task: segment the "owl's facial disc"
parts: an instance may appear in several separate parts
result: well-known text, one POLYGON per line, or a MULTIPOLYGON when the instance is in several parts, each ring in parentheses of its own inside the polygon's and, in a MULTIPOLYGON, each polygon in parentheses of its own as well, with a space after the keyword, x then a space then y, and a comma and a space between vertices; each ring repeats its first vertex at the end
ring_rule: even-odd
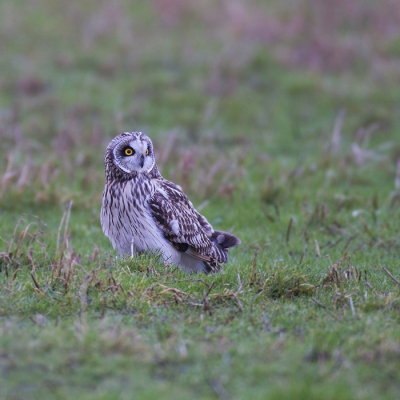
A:
POLYGON ((148 172, 154 167, 154 158, 151 144, 145 140, 140 140, 136 139, 134 140, 128 140, 121 143, 114 149, 114 162, 119 168, 128 173, 138 172, 141 173, 148 172))

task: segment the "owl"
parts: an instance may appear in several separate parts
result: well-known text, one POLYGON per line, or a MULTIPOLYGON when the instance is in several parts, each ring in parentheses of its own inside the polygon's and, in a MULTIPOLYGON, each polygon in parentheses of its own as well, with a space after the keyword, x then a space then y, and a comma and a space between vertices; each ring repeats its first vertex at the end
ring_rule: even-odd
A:
POLYGON ((108 145, 105 154, 105 187, 103 193, 100 218, 103 231, 120 255, 128 255, 146 251, 159 254, 165 263, 178 265, 182 269, 188 272, 202 272, 207 273, 219 270, 221 264, 228 262, 228 249, 240 244, 240 239, 232 234, 214 229, 204 216, 197 211, 179 186, 163 178, 157 168, 152 141, 142 132, 125 132, 115 137, 108 145))

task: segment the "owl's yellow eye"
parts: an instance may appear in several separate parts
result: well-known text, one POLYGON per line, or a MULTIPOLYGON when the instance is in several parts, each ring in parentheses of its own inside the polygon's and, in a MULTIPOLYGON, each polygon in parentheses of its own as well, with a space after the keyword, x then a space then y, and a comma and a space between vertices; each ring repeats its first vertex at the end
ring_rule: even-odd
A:
POLYGON ((147 148, 146 153, 146 155, 149 155, 149 150, 147 148))
POLYGON ((124 153, 126 156, 130 156, 134 154, 134 150, 130 147, 126 147, 128 148, 125 148, 124 153))

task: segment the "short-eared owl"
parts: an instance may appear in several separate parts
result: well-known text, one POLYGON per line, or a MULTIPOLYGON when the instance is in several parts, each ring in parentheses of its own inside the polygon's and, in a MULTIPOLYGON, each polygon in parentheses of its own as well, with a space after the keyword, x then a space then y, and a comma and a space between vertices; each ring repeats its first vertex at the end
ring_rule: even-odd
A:
POLYGON ((240 244, 240 239, 230 233, 214 230, 208 221, 197 211, 179 186, 163 178, 159 172, 155 160, 152 141, 148 137, 140 132, 127 132, 119 135, 110 142, 105 152, 105 186, 102 199, 101 218, 102 229, 120 255, 127 255, 136 252, 147 251, 160 253, 165 263, 176 264, 188 272, 209 272, 217 270, 220 263, 226 263, 228 259, 228 248, 240 244))

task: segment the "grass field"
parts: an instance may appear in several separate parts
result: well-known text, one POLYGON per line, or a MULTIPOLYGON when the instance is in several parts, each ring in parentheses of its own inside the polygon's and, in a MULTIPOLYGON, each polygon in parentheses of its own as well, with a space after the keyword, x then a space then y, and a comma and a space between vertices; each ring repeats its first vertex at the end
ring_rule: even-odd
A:
POLYGON ((1 0, 0 5, 0 298, 0 399, 8 399, 260 399, 398 399, 400 391, 400 49, 400 5, 397 0, 277 1, 206 0, 92 1, 30 0, 23 2, 1 0), (181 185, 194 204, 217 229, 232 230, 243 242, 230 252, 230 261, 220 274, 191 276, 173 267, 166 267, 150 255, 124 259, 118 257, 100 228, 99 215, 104 178, 103 163, 104 148, 117 133, 130 130, 143 131, 153 139, 158 164, 163 176, 181 185))

